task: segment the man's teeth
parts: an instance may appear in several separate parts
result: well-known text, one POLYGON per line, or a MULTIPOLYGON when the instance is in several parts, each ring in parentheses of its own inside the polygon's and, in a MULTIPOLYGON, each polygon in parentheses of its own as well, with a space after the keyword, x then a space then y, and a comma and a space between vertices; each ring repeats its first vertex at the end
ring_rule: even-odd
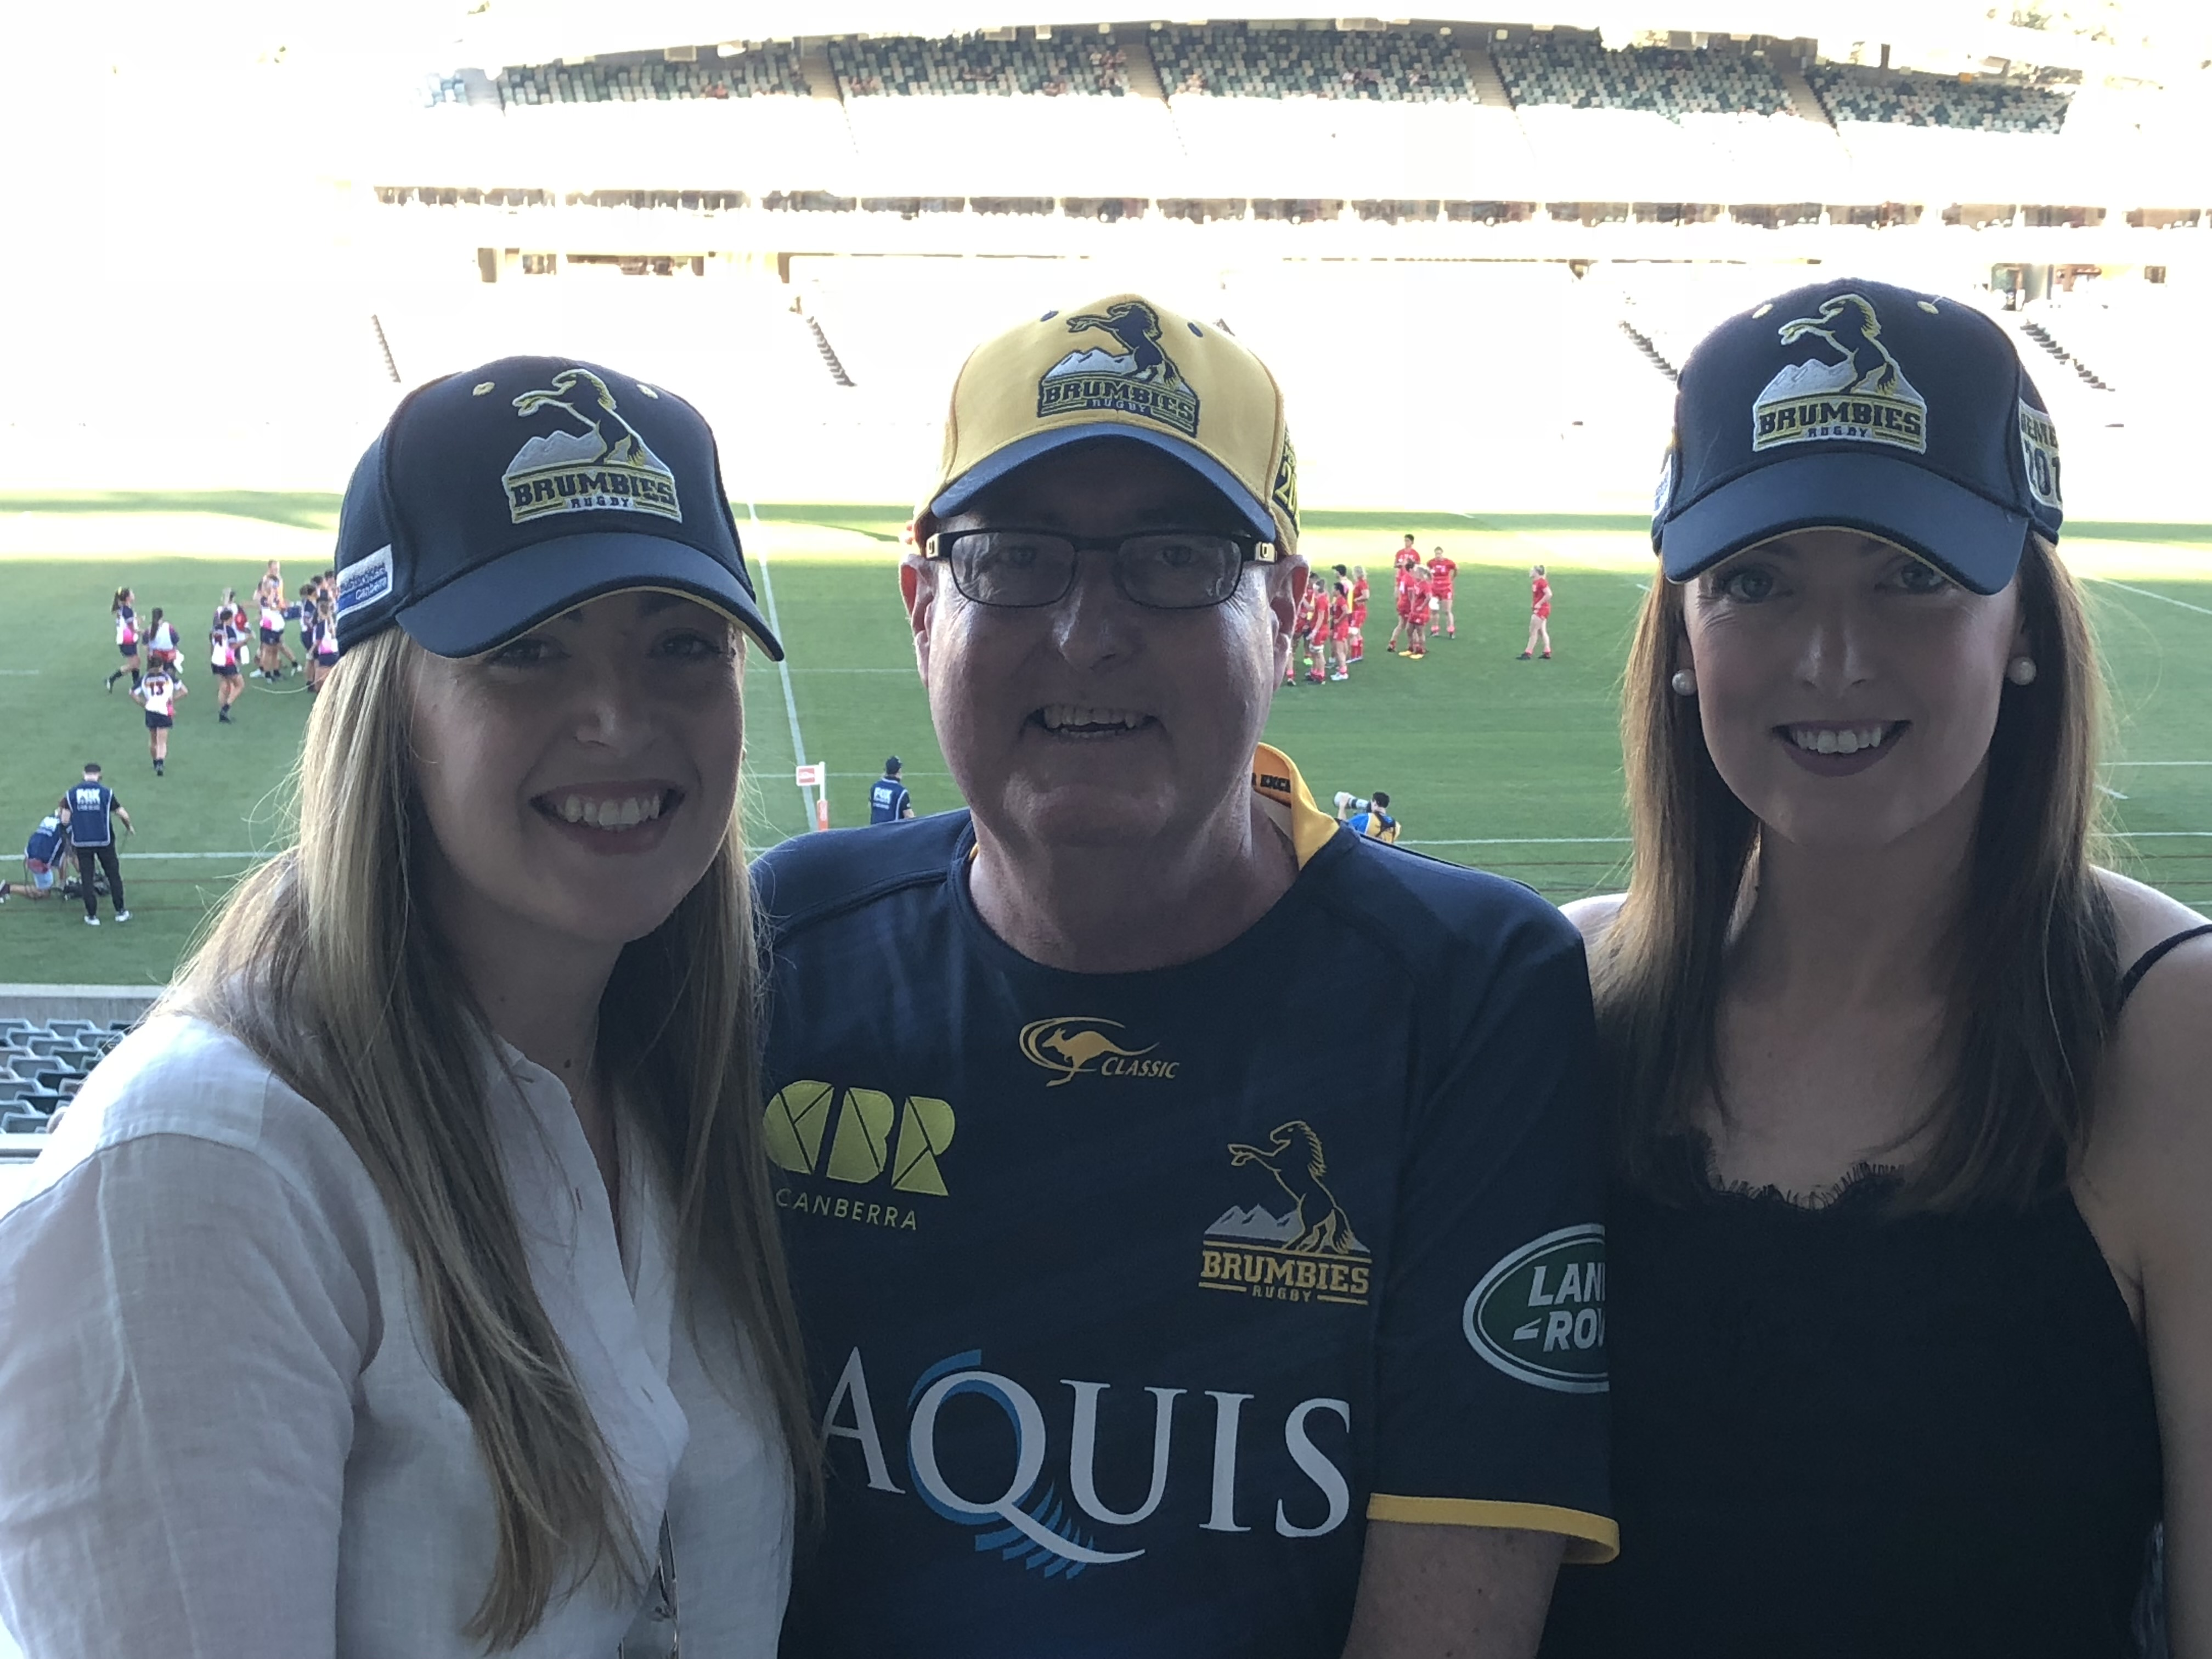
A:
POLYGON ((660 817, 664 805, 663 796, 659 792, 649 796, 609 799, 585 797, 570 793, 560 800, 556 808, 557 815, 571 824, 584 824, 606 830, 625 830, 660 817))
POLYGON ((1826 727, 1791 726, 1788 729, 1790 738, 1800 749, 1823 754, 1851 755, 1863 749, 1876 748, 1892 732, 1886 723, 1856 728, 1839 729, 1826 727))
POLYGON ((1057 704, 1045 706, 1039 713, 1047 729, 1057 731, 1066 727, 1096 727, 1117 726, 1128 730, 1141 726, 1148 717, 1138 712, 1079 705, 1057 704))

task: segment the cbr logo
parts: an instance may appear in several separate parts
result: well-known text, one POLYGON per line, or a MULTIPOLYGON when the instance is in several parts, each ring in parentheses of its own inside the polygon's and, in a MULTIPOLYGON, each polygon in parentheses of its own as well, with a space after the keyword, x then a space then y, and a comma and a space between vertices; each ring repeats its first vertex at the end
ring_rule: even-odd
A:
POLYGON ((1125 1030, 1119 1022, 1077 1015, 1033 1021, 1021 1029, 1018 1040, 1022 1054, 1037 1066, 1059 1073, 1046 1087, 1059 1087, 1094 1069, 1098 1075, 1166 1079, 1174 1078, 1180 1062, 1150 1058, 1158 1044, 1137 1049, 1126 1047, 1106 1033, 1125 1030))
MULTIPOLYGON (((940 1099, 914 1095, 899 1103, 884 1091, 802 1079, 787 1085, 768 1103, 764 1114, 764 1144, 769 1160, 784 1171, 860 1186, 871 1185, 888 1176, 890 1193, 948 1195, 939 1163, 955 1135, 956 1120, 952 1106, 940 1099), (821 1162, 824 1140, 830 1142, 826 1166, 821 1162), (835 1114, 835 1135, 828 1127, 835 1114)), ((779 1208, 909 1231, 915 1229, 915 1210, 894 1201, 867 1202, 867 1194, 834 1198, 779 1182, 776 1200, 779 1208)))
MULTIPOLYGON (((915 1494, 939 1517, 979 1531, 973 1547, 1053 1577, 1074 1578, 1088 1567, 1135 1560, 1145 1549, 1107 1549, 1084 1521, 1133 1528, 1152 1518, 1166 1497, 1177 1401, 1191 1391, 1150 1386, 1150 1470, 1141 1502, 1127 1510, 1114 1509, 1097 1488, 1102 1403, 1111 1384, 1071 1379, 1066 1500, 1059 1481, 1045 1477, 1049 1431, 1043 1402, 1013 1377, 983 1368, 981 1351, 969 1351, 942 1359, 925 1370, 908 1392, 905 1467, 915 1494), (1012 1437, 1012 1474, 987 1476, 976 1489, 970 1468, 950 1471, 940 1460, 939 1421, 951 1401, 972 1395, 997 1408, 1012 1437)), ((1340 1428, 1326 1437, 1344 1448, 1351 1428, 1351 1406, 1342 1400, 1315 1397, 1291 1408, 1282 1428, 1284 1450, 1314 1490, 1275 1501, 1272 1529, 1284 1538, 1326 1536, 1343 1525, 1351 1510, 1351 1487, 1339 1462, 1316 1443, 1317 1419, 1334 1418, 1340 1428), (1321 1509, 1316 1525, 1292 1519, 1292 1504, 1304 1516, 1321 1509)), ((822 1420, 824 1438, 858 1443, 871 1491, 902 1494, 892 1475, 860 1349, 850 1352, 822 1420)), ((1212 1476, 1206 1516, 1197 1529, 1219 1533, 1252 1532, 1236 1519, 1240 1428, 1250 1393, 1204 1390, 1212 1407, 1205 1464, 1212 1476)), ((1127 1425, 1127 1407, 1109 1407, 1118 1423, 1127 1425)), ((972 1451, 974 1437, 964 1434, 952 1443, 972 1451)), ((1116 1470, 1132 1460, 1109 1457, 1116 1470)))

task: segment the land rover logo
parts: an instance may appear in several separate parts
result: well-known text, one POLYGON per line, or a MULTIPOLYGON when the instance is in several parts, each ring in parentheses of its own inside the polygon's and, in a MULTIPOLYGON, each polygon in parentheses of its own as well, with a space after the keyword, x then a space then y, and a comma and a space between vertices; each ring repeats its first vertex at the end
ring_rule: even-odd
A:
POLYGON ((1552 1232, 1510 1253, 1486 1273, 1466 1300, 1462 1323, 1468 1342, 1485 1360, 1521 1380, 1564 1393, 1601 1393, 1608 1389, 1605 1353, 1605 1242, 1602 1224, 1585 1223, 1552 1232))

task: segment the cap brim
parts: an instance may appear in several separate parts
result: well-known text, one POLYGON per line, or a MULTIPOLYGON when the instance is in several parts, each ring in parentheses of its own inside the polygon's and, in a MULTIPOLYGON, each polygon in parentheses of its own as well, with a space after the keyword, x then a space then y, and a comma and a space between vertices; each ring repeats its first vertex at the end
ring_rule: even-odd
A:
POLYGON ((1125 439, 1149 445, 1188 466, 1226 498, 1261 539, 1278 542, 1281 535, 1266 503, 1255 497, 1223 465, 1198 447, 1169 434, 1118 422, 1090 422, 1033 433, 991 453, 946 486, 927 504, 931 516, 941 519, 963 509, 976 495, 1026 463, 1072 444, 1099 438, 1125 439))
POLYGON ((2001 592, 2014 576, 2030 523, 2027 518, 1911 462, 1859 451, 1806 455, 1766 464, 1713 491, 1661 526, 1662 566, 1668 580, 1684 582, 1730 555, 1775 536, 1814 528, 1847 528, 1905 547, 1976 593, 2001 592))
POLYGON ((394 621, 427 650, 447 658, 467 657, 490 649, 579 605, 609 593, 643 589, 682 594, 726 615, 751 635, 772 659, 781 660, 783 650, 753 599, 726 566, 696 549, 666 538, 615 532, 583 533, 526 545, 459 577, 397 612, 394 621))

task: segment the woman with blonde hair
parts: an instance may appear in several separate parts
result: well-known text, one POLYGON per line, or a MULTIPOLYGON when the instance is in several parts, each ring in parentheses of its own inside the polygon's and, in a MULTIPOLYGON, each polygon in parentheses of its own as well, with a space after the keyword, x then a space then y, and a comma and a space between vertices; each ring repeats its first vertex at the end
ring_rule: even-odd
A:
POLYGON ((2161 894, 2094 864, 2098 673, 2080 592, 2054 550, 2063 520, 2056 432, 2007 337, 1972 307, 1877 283, 1841 282, 1790 293, 1722 324, 1686 363, 1653 530, 1663 574, 1645 603, 1626 673, 1623 726, 1636 861, 1627 893, 1570 907, 1587 939, 1613 1113, 1607 1324, 1621 1553, 1616 1565, 1563 1576, 1543 1651, 1559 1659, 1859 1656, 2086 1659, 2130 1653, 2154 1528, 2163 1514, 2166 1603, 2175 1659, 2212 1654, 2212 924, 2161 894))
POLYGON ((761 1148, 755 1024, 757 965, 738 802, 744 641, 781 655, 755 603, 705 422, 672 393, 570 360, 511 358, 428 386, 406 399, 355 473, 339 527, 339 662, 314 706, 300 764, 298 842, 240 884, 173 991, 88 1081, 20 1205, 0 1220, 0 1610, 30 1656, 160 1654, 166 1659, 453 1659, 489 1652, 570 1659, 672 1653, 772 1656, 787 1583, 795 1499, 813 1483, 812 1433, 761 1148))

